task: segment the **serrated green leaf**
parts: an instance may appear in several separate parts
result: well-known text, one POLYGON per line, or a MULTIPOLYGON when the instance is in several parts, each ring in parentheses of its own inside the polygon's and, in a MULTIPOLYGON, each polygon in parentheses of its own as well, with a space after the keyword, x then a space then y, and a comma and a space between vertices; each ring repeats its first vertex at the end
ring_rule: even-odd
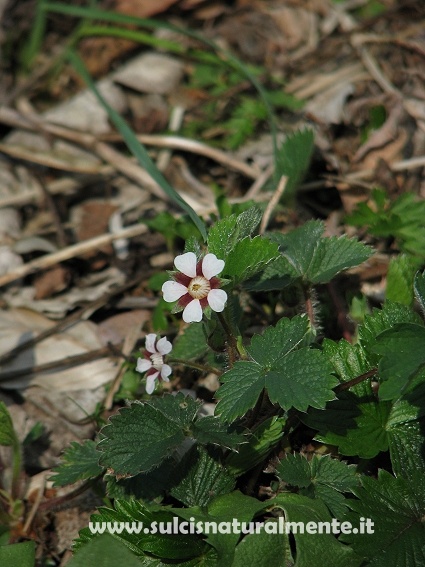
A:
POLYGON ((324 225, 322 221, 310 221, 287 234, 269 233, 268 237, 279 244, 279 249, 287 263, 285 272, 288 276, 301 278, 306 283, 315 284, 326 283, 342 271, 360 264, 369 258, 373 253, 372 249, 358 241, 347 237, 323 237, 324 225))
POLYGON ((0 401, 0 445, 5 446, 13 446, 18 442, 11 418, 8 410, 4 402, 0 401))
POLYGON ((387 274, 386 299, 410 306, 413 304, 414 295, 413 282, 416 270, 416 262, 414 262, 412 258, 406 255, 399 255, 390 260, 387 274))
POLYGON ((323 408, 327 402, 336 398, 333 389, 338 383, 335 377, 331 375, 331 367, 320 351, 304 348, 294 352, 291 352, 276 362, 267 374, 265 380, 266 387, 271 401, 279 404, 282 408, 287 410, 293 407, 303 412, 310 406, 317 408, 323 408))
POLYGON ((261 366, 255 363, 248 361, 237 361, 232 369, 223 374, 221 378, 223 382, 222 386, 218 390, 215 397, 219 400, 216 406, 216 413, 222 421, 230 423, 243 415, 256 404, 259 396, 265 385, 264 378, 261 378, 261 366))
POLYGON ((341 534, 340 539, 344 542, 350 544, 358 554, 366 558, 369 565, 376 567, 392 567, 425 565, 425 476, 422 472, 418 472, 409 480, 400 477, 396 478, 384 470, 379 470, 378 480, 364 475, 362 479, 362 487, 354 490, 359 500, 352 500, 348 503, 352 511, 346 518, 354 524, 359 524, 360 517, 370 519, 373 523, 373 533, 341 534))
POLYGON ((177 336, 173 343, 173 348, 171 356, 176 358, 188 360, 193 360, 204 355, 207 349, 207 345, 204 330, 204 322, 197 323, 195 322, 186 326, 182 333, 177 336))
POLYGON ((314 456, 310 462, 300 454, 287 455, 285 459, 281 460, 276 469, 278 476, 290 485, 299 487, 299 493, 314 499, 318 498, 322 500, 335 517, 340 518, 345 514, 347 505, 344 497, 341 493, 350 491, 359 484, 355 472, 355 467, 326 455, 322 457, 314 456))
POLYGON ((0 546, 0 564, 3 567, 25 567, 34 567, 35 563, 35 541, 25 541, 27 542, 18 543, 10 545, 0 546))
POLYGON ((280 319, 274 327, 268 327, 262 335, 253 335, 250 346, 246 349, 252 359, 262 366, 271 366, 279 360, 283 356, 291 352, 298 347, 307 345, 312 341, 311 327, 307 316, 306 315, 296 316, 291 319, 285 318, 280 319))
POLYGON ((410 323, 395 324, 392 328, 378 335, 375 345, 372 347, 372 351, 383 356, 379 362, 379 376, 383 381, 380 386, 379 391, 379 397, 383 400, 391 400, 400 396, 403 392, 407 391, 415 375, 425 364, 425 327, 410 323))
POLYGON ((110 423, 102 429, 103 438, 98 445, 98 449, 101 453, 100 464, 106 468, 112 469, 116 475, 134 475, 140 472, 147 472, 156 467, 177 447, 185 440, 185 431, 196 415, 199 405, 189 396, 185 398, 181 393, 176 396, 169 395, 144 403, 133 403, 130 407, 122 409, 120 413, 110 418, 110 423))
POLYGON ((118 565, 126 565, 126 567, 142 567, 143 564, 140 559, 133 554, 125 545, 111 535, 107 534, 103 534, 90 541, 75 554, 68 563, 68 567, 115 567, 118 565))
POLYGON ((96 451, 96 443, 91 440, 86 440, 81 443, 74 442, 67 448, 62 456, 61 464, 52 471, 56 474, 52 478, 54 486, 64 486, 68 484, 72 484, 80 480, 94 478, 101 474, 103 469, 99 465, 99 461, 100 453, 96 451))
POLYGON ((336 537, 330 533, 322 533, 318 531, 313 535, 302 529, 310 522, 314 522, 317 526, 321 521, 331 523, 332 519, 324 503, 319 500, 314 500, 299 494, 283 493, 269 502, 269 506, 273 504, 285 512, 285 523, 291 522, 293 527, 292 531, 294 535, 296 560, 295 567, 310 567, 317 564, 332 565, 332 567, 359 567, 362 562, 362 558, 355 554, 351 548, 340 543, 336 537))
MULTIPOLYGON (((97 514, 91 516, 90 520, 92 524, 96 524, 107 532, 108 523, 115 531, 113 537, 121 542, 137 556, 144 559, 145 554, 169 561, 182 561, 202 555, 207 547, 200 537, 194 534, 174 533, 164 533, 159 530, 158 526, 160 522, 171 526, 175 517, 174 510, 151 505, 150 507, 139 501, 132 499, 130 500, 114 500, 114 508, 99 508, 97 514), (126 529, 125 523, 130 524, 130 529, 126 529), (146 533, 146 528, 151 533, 146 533)), ((93 533, 89 528, 85 528, 79 532, 79 537, 74 544, 74 549, 79 550, 99 534, 93 533)))
POLYGON ((237 453, 232 453, 227 456, 225 463, 228 470, 238 476, 252 469, 261 463, 282 438, 284 425, 287 419, 274 417, 268 419, 255 428, 248 440, 247 444, 241 445, 237 453))
POLYGON ((239 432, 228 426, 223 424, 217 417, 211 416, 207 416, 198 419, 191 428, 191 436, 197 440, 200 444, 212 444, 234 450, 237 450, 240 445, 246 442, 246 438, 239 432))
POLYGON ((235 245, 229 252, 224 270, 223 271, 223 276, 230 276, 238 283, 250 278, 262 270, 279 255, 277 245, 269 240, 261 236, 257 236, 252 239, 248 237, 238 241, 235 245))
POLYGON ((296 453, 297 454, 287 454, 284 459, 282 459, 276 467, 276 472, 278 477, 290 485, 302 488, 308 487, 311 483, 312 476, 311 473, 311 468, 307 459, 300 454, 296 453))
POLYGON ((238 239, 241 240, 244 238, 252 235, 258 226, 261 220, 262 214, 261 210, 257 206, 253 206, 248 209, 237 216, 236 224, 238 233, 238 239))
POLYGON ((297 279, 295 275, 287 273, 288 271, 288 264, 286 259, 280 256, 266 266, 262 271, 243 283, 243 287, 249 291, 268 291, 281 290, 294 283, 297 279))
POLYGON ((262 531, 257 534, 246 535, 236 547, 234 561, 231 567, 246 567, 250 565, 255 565, 255 567, 287 567, 286 556, 288 541, 284 535, 278 535, 262 531))
POLYGON ((425 312, 425 270, 421 273, 418 271, 415 276, 414 281, 414 290, 415 296, 421 307, 424 314, 425 312))
POLYGON ((229 252, 235 244, 237 239, 236 221, 237 217, 233 214, 218 221, 209 229, 208 238, 208 252, 215 254, 217 258, 222 259, 226 261, 229 252))
POLYGON ((205 507, 210 503, 212 499, 220 495, 229 493, 234 489, 235 483, 235 477, 228 472, 218 461, 212 458, 204 448, 194 446, 184 457, 180 464, 175 470, 177 477, 182 476, 182 480, 177 485, 172 487, 170 494, 186 506, 196 506, 205 507))
POLYGON ((284 199, 287 202, 293 199, 297 188, 304 176, 309 166, 314 146, 314 132, 310 129, 304 129, 287 136, 285 140, 278 149, 276 157, 276 169, 275 176, 279 179, 283 176, 289 177, 285 188, 284 199))

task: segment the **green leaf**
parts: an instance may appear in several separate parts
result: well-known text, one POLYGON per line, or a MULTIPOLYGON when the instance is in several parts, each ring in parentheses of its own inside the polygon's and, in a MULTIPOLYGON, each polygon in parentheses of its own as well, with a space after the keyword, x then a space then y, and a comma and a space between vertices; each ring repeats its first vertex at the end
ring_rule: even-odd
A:
POLYGON ((311 328, 307 315, 299 315, 291 319, 285 318, 280 319, 275 327, 269 327, 264 331, 262 335, 254 335, 247 350, 249 354, 255 362, 262 366, 272 366, 285 355, 293 351, 298 347, 310 344, 312 337, 311 328))
POLYGON ((425 364, 425 328, 420 325, 409 323, 395 325, 390 329, 377 336, 376 343, 372 348, 372 351, 383 356, 379 362, 379 376, 383 381, 380 386, 379 391, 379 397, 383 400, 391 400, 400 396, 403 392, 407 391, 412 381, 416 374, 425 364))
POLYGON ((263 422, 253 430, 252 435, 248 438, 248 442, 240 447, 237 453, 234 452, 228 455, 225 462, 227 470, 238 476, 252 469, 264 461, 267 456, 282 438, 284 425, 287 421, 283 418, 274 417, 268 419, 263 422))
POLYGON ((297 279, 294 274, 290 275, 288 272, 288 264, 286 259, 280 256, 267 265, 264 270, 243 283, 243 287, 249 291, 269 291, 280 290, 294 283, 297 279))
POLYGON ((64 486, 68 484, 72 484, 80 480, 94 478, 101 474, 103 469, 98 465, 100 453, 96 451, 96 443, 91 440, 86 440, 81 443, 74 442, 67 448, 62 456, 62 463, 52 471, 56 474, 52 478, 54 486, 64 486))
POLYGON ((310 129, 304 129, 287 136, 285 140, 278 149, 276 160, 276 167, 275 178, 280 179, 282 175, 288 177, 284 195, 285 202, 291 201, 294 198, 297 187, 301 182, 309 166, 314 146, 314 132, 310 129))
POLYGON ((262 531, 260 533, 247 535, 242 540, 236 547, 234 561, 231 567, 246 567, 252 565, 256 567, 287 567, 286 557, 288 542, 286 537, 262 531))
POLYGON ((344 270, 358 265, 368 259, 374 252, 371 248, 347 236, 323 238, 324 226, 323 221, 310 221, 285 235, 277 233, 269 233, 267 236, 279 244, 279 248, 286 262, 286 272, 289 276, 301 278, 304 282, 314 284, 327 283, 339 273, 344 270))
POLYGON ((246 438, 239 432, 228 426, 223 424, 217 417, 211 416, 198 418, 191 428, 191 436, 202 444, 212 444, 234 450, 236 450, 241 444, 246 443, 246 438))
POLYGON ((396 478, 384 470, 379 470, 378 480, 364 475, 362 479, 362 487, 354 490, 359 500, 352 500, 348 503, 352 511, 346 518, 354 524, 358 524, 360 518, 370 519, 374 522, 373 533, 344 534, 340 536, 341 541, 349 543, 359 555, 365 557, 369 565, 376 567, 393 567, 421 565, 425 564, 425 476, 421 471, 408 480, 400 477, 396 478))
POLYGON ((333 387, 339 382, 330 374, 331 367, 320 351, 306 348, 298 348, 312 341, 308 320, 305 316, 297 316, 290 320, 282 318, 275 327, 269 327, 262 336, 254 336, 247 351, 254 361, 238 361, 230 371, 224 373, 221 378, 223 383, 215 395, 219 400, 215 411, 225 421, 232 421, 241 416, 254 406, 261 392, 265 386, 272 402, 277 402, 284 410, 293 407, 305 412, 309 405, 322 408, 327 402, 335 397, 333 387))
POLYGON ((220 496, 212 500, 209 504, 207 510, 201 508, 175 509, 175 513, 187 520, 195 517, 195 521, 203 521, 204 532, 207 536, 206 541, 217 550, 218 558, 217 564, 221 567, 232 567, 233 563, 236 545, 241 535, 235 532, 230 529, 228 533, 214 533, 210 529, 207 533, 206 522, 210 521, 217 522, 229 522, 231 526, 234 518, 241 522, 250 522, 254 516, 265 508, 265 503, 261 502, 256 499, 245 495, 238 491, 234 492, 220 496))
POLYGON ((292 522, 295 545, 296 567, 311 567, 318 564, 329 565, 333 567, 359 567, 363 560, 354 553, 352 549, 342 544, 330 533, 319 533, 319 531, 313 535, 305 531, 304 526, 313 521, 316 525, 320 522, 326 522, 331 523, 332 519, 324 503, 319 500, 314 500, 298 494, 283 493, 268 502, 269 506, 273 504, 285 512, 286 530, 288 522, 292 522))
POLYGON ((216 413, 222 421, 232 422, 239 417, 244 415, 248 410, 254 407, 265 385, 264 377, 261 377, 261 366, 249 361, 237 361, 232 369, 224 373, 221 379, 223 383, 216 393, 215 397, 219 400, 216 406, 216 413))
POLYGON ((235 246, 229 251, 225 267, 223 271, 223 275, 232 277, 238 283, 248 279, 265 268, 271 262, 278 257, 278 248, 276 244, 261 236, 257 236, 252 239, 249 236, 237 242, 235 246))
POLYGON ((107 522, 114 531, 113 537, 121 542, 138 557, 144 558, 145 554, 166 560, 176 562, 198 557, 205 551, 206 546, 200 537, 194 534, 172 533, 163 533, 158 528, 160 521, 171 527, 175 517, 174 510, 153 505, 149 506, 139 501, 132 499, 130 500, 114 500, 114 508, 100 508, 97 514, 91 516, 90 520, 92 524, 98 524, 98 534, 92 532, 89 527, 80 531, 79 537, 74 544, 74 549, 80 550, 91 540, 98 537, 102 529, 107 533, 107 522), (130 529, 125 529, 125 523, 130 524, 130 529), (147 534, 145 530, 150 530, 147 534))
POLYGON ((344 497, 341 493, 348 492, 358 485, 358 480, 355 473, 355 466, 350 465, 326 455, 321 457, 316 456, 310 461, 298 453, 292 455, 288 455, 276 466, 277 476, 292 486, 300 487, 299 493, 313 499, 320 498, 335 517, 340 518, 345 514, 347 505, 344 497))
MULTIPOLYGON (((410 323, 423 324, 419 315, 413 311, 408 306, 388 301, 384 305, 382 309, 374 309, 371 315, 366 315, 364 323, 358 327, 358 341, 367 352, 373 345, 377 336, 381 333, 389 329, 399 323, 410 323)), ((378 362, 378 358, 376 355, 370 359, 372 364, 378 362)), ((367 353, 370 357, 370 352, 367 353)))
POLYGON ((35 563, 35 541, 28 541, 26 542, 18 543, 10 545, 0 546, 0 565, 3 567, 34 567, 35 563))
POLYGON ((153 180, 157 182, 167 195, 173 201, 187 213, 201 234, 206 242, 207 237, 205 224, 192 208, 176 191, 168 182, 152 161, 148 153, 144 147, 139 141, 134 133, 123 119, 106 101, 100 93, 91 78, 84 64, 78 55, 70 49, 67 54, 67 56, 74 67, 106 111, 110 119, 123 137, 129 149, 136 158, 141 166, 146 170, 153 180))
POLYGON ((414 281, 414 294, 422 309, 422 312, 425 313, 425 270, 421 273, 418 271, 415 276, 414 281))
POLYGON ((68 567, 115 567, 118 565, 126 565, 126 567, 142 567, 143 563, 121 542, 111 535, 107 534, 103 534, 93 539, 78 551, 68 563, 68 567))
POLYGON ((122 409, 120 413, 110 418, 110 424, 103 428, 101 432, 104 438, 98 445, 98 449, 102 454, 100 460, 101 466, 112 469, 115 475, 134 475, 140 472, 147 472, 156 467, 175 449, 184 441, 186 428, 193 420, 200 405, 191 398, 178 394, 177 396, 167 395, 145 403, 133 403, 130 407, 122 409))
POLYGON ((5 446, 12 446, 17 444, 18 442, 11 418, 7 407, 3 401, 0 401, 0 445, 5 446))
POLYGON ((396 301, 405 305, 412 306, 414 297, 413 282, 417 265, 412 259, 412 258, 406 255, 399 255, 390 260, 387 275, 386 298, 388 300, 396 301))
POLYGON ((173 342, 173 348, 171 356, 179 359, 192 360, 199 358, 204 355, 207 349, 207 345, 204 330, 204 326, 203 322, 198 323, 194 322, 186 326, 181 334, 179 334, 173 342))
POLYGON ((333 388, 339 383, 331 374, 330 366, 319 350, 303 348, 295 352, 291 352, 277 362, 270 370, 266 376, 266 387, 271 401, 278 404, 284 409, 289 410, 292 406, 304 413, 309 406, 322 409, 329 400, 335 399, 333 388))
POLYGON ((172 487, 170 494, 181 502, 186 506, 197 506, 204 507, 208 505, 212 499, 220 495, 229 493, 234 489, 235 483, 235 477, 228 472, 221 464, 211 457, 207 451, 201 447, 194 446, 184 457, 178 467, 174 469, 177 476, 182 473, 182 479, 176 486, 172 487))

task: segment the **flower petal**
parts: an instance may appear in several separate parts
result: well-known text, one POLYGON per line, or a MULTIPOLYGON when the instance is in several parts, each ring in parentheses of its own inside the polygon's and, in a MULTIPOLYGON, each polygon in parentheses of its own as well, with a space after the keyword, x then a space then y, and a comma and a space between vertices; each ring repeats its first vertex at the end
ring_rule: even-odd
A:
POLYGON ((164 337, 159 340, 158 341, 156 347, 158 352, 163 356, 170 353, 172 349, 172 342, 168 341, 166 337, 164 337))
POLYGON ((152 366, 152 364, 150 360, 146 359, 138 358, 137 361, 136 371, 139 372, 143 373, 150 369, 152 366))
POLYGON ((187 293, 187 288, 181 284, 177 282, 173 281, 168 281, 163 284, 162 289, 164 300, 168 302, 173 302, 179 299, 187 293))
POLYGON ((147 395, 148 394, 152 394, 155 389, 156 383, 155 385, 155 381, 157 377, 159 374, 159 372, 157 372, 147 377, 146 383, 146 387, 145 387, 147 395))
POLYGON ((187 305, 183 312, 182 316, 183 320, 187 323, 194 322, 200 322, 202 319, 202 310, 199 299, 194 299, 187 305))
POLYGON ((196 276, 196 270, 197 260, 196 255, 192 252, 188 252, 178 256, 174 260, 174 264, 179 271, 188 276, 192 278, 196 276))
POLYGON ((152 333, 146 335, 145 342, 145 347, 148 352, 153 353, 158 352, 156 346, 155 348, 155 343, 157 338, 156 334, 152 333))
POLYGON ((170 366, 166 364, 165 363, 162 367, 161 372, 161 377, 163 380, 168 382, 169 380, 168 376, 172 373, 172 370, 170 366))
POLYGON ((225 263, 224 261, 217 258, 215 254, 209 253, 203 258, 202 265, 202 272, 204 276, 208 280, 220 273, 224 269, 225 263))
POLYGON ((227 294, 224 290, 218 289, 214 289, 209 292, 207 299, 208 303, 213 311, 218 312, 222 312, 224 308, 225 304, 227 300, 227 294))

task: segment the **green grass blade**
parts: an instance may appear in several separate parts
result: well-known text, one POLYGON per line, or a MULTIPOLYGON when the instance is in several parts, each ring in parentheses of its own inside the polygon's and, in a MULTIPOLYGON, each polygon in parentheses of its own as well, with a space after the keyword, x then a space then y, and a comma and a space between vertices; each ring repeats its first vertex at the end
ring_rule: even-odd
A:
POLYGON ((206 227, 202 220, 167 181, 152 161, 143 145, 139 142, 131 129, 118 113, 105 101, 95 85, 84 64, 78 55, 70 49, 66 56, 79 74, 107 112, 110 119, 122 136, 132 154, 135 156, 139 163, 160 186, 171 199, 187 213, 198 229, 205 241, 207 238, 206 227))

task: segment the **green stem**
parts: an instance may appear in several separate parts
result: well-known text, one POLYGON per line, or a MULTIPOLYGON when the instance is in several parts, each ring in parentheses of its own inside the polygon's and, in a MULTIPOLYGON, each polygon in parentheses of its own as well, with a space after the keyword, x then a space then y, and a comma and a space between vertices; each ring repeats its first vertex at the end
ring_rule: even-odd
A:
POLYGON ((200 370, 201 372, 212 373, 216 374, 218 376, 222 374, 222 371, 214 367, 206 365, 199 364, 194 362, 192 362, 177 358, 168 358, 168 362, 185 365, 185 366, 196 369, 196 370, 200 370))
POLYGON ((21 447, 18 439, 15 437, 12 447, 13 456, 12 459, 12 477, 11 492, 11 496, 13 500, 17 499, 19 497, 20 489, 20 480, 22 459, 21 454, 21 447))
POLYGON ((217 316, 222 326, 227 337, 227 346, 229 362, 229 366, 231 367, 235 364, 233 363, 240 358, 240 354, 238 348, 238 343, 237 339, 223 313, 217 313, 217 316))

